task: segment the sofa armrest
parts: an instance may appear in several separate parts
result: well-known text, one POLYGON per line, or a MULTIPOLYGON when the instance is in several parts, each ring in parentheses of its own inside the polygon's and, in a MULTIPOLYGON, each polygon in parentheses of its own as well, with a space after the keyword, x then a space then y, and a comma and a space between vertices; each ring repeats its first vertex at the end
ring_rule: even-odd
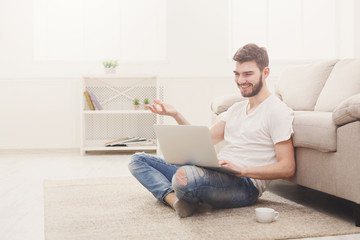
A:
POLYGON ((241 94, 229 94, 231 95, 226 95, 219 97, 215 98, 211 104, 211 110, 217 115, 221 114, 221 113, 226 111, 229 107, 233 105, 234 103, 246 100, 241 94))
POLYGON ((346 99, 342 102, 334 109, 333 114, 333 120, 335 124, 340 126, 341 125, 359 120, 360 120, 360 94, 356 94, 346 99))

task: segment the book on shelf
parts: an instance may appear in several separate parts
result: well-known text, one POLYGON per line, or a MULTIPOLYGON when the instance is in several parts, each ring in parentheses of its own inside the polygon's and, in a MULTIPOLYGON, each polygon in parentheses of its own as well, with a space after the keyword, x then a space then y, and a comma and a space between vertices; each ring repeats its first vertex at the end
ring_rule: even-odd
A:
POLYGON ((88 105, 90 110, 95 110, 95 108, 93 103, 91 99, 88 91, 85 91, 84 94, 88 105))
POLYGON ((101 110, 103 109, 96 97, 94 93, 90 92, 88 92, 88 93, 93 104, 96 108, 97 110, 101 110))
POLYGON ((109 142, 105 143, 105 146, 108 147, 128 146, 133 146, 150 145, 154 143, 152 141, 148 141, 146 138, 136 137, 126 137, 124 138, 119 139, 109 142))

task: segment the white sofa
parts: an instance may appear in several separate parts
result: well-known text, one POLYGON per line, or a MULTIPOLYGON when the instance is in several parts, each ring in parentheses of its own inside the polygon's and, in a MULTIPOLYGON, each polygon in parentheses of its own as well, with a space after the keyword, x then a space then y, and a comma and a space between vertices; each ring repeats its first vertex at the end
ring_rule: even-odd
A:
MULTIPOLYGON (((330 60, 286 69, 275 83, 275 94, 294 110, 295 115, 293 124, 294 130, 293 140, 295 148, 296 165, 297 169, 294 177, 289 180, 303 186, 330 194, 354 202, 355 225, 360 226, 360 59, 345 59, 343 60, 330 60)), ((244 100, 239 91, 238 95, 223 96, 215 99, 212 104, 212 110, 214 114, 214 120, 223 112, 235 102, 244 100)))

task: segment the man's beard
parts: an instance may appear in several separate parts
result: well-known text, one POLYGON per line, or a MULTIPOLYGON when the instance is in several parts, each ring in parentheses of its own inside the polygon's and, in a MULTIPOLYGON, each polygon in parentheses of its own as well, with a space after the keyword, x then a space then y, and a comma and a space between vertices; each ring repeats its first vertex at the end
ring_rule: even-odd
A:
POLYGON ((260 76, 259 83, 252 86, 252 91, 249 93, 245 94, 244 90, 243 92, 240 85, 238 83, 238 86, 240 90, 243 97, 252 97, 258 94, 262 88, 263 86, 262 76, 260 76))

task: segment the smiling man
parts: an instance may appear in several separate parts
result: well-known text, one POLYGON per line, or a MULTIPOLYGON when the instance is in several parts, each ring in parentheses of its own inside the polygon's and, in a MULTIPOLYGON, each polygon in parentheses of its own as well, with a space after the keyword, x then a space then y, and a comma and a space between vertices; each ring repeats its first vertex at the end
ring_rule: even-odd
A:
MULTIPOLYGON (((291 137, 293 132, 292 127, 293 111, 277 98, 271 94, 267 87, 265 79, 270 75, 269 61, 266 49, 253 44, 248 44, 238 50, 233 57, 235 61, 235 81, 242 95, 248 99, 245 105, 241 103, 235 103, 210 130, 211 137, 215 145, 225 139, 224 146, 218 155, 219 163, 240 173, 236 175, 231 175, 204 168, 193 166, 181 166, 168 164, 159 157, 143 153, 133 155, 129 167, 132 174, 159 200, 175 209, 177 214, 181 217, 187 217, 193 214, 198 207, 199 202, 205 202, 216 207, 225 208, 244 207, 252 204, 263 194, 271 179, 286 178, 291 177, 295 171, 294 150, 291 137)), ((190 124, 187 120, 171 105, 156 100, 154 105, 150 106, 151 111, 157 114, 171 116, 180 124, 190 124)))

